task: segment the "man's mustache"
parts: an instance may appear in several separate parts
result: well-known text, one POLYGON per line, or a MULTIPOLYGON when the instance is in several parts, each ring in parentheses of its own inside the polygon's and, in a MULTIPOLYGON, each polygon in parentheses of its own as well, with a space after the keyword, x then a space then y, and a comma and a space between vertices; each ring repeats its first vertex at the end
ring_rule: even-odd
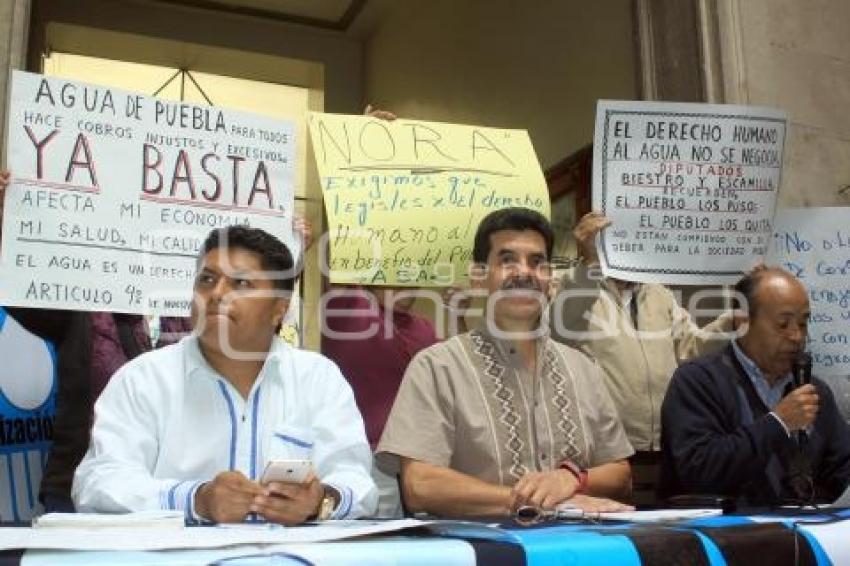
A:
POLYGON ((530 278, 514 278, 506 280, 502 283, 501 288, 503 290, 510 290, 517 289, 538 291, 542 291, 542 286, 536 279, 528 277, 530 278))

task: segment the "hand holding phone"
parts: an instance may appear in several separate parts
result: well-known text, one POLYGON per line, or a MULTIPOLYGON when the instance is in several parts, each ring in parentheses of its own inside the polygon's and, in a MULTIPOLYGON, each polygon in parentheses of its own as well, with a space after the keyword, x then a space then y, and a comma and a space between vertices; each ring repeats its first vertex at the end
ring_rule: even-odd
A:
POLYGON ((267 463, 260 479, 260 483, 264 485, 273 482, 303 483, 309 478, 312 472, 312 465, 311 460, 272 460, 267 463))

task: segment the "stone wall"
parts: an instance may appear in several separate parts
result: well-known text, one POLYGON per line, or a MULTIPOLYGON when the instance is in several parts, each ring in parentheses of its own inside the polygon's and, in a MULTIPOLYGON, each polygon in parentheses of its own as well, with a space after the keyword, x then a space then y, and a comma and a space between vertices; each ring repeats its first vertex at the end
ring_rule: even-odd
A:
POLYGON ((787 137, 780 204, 785 207, 850 205, 850 65, 850 2, 843 0, 717 0, 726 101, 784 108, 789 114, 790 123, 787 137))

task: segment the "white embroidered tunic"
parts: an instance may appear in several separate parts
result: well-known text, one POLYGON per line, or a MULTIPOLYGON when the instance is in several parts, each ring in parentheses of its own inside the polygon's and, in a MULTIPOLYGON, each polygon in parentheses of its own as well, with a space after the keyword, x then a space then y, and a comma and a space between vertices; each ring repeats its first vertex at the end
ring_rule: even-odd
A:
POLYGON ((295 349, 276 338, 247 400, 232 385, 207 364, 193 335, 174 345, 142 355, 119 369, 97 401, 90 448, 75 474, 72 495, 78 510, 85 512, 127 512, 162 508, 185 510, 188 520, 196 519, 191 506, 198 486, 225 470, 238 470, 251 479, 258 479, 267 460, 310 458, 319 480, 336 488, 342 496, 332 518, 352 518, 373 514, 378 496, 370 475, 371 456, 362 421, 350 387, 332 361, 316 353, 295 349))

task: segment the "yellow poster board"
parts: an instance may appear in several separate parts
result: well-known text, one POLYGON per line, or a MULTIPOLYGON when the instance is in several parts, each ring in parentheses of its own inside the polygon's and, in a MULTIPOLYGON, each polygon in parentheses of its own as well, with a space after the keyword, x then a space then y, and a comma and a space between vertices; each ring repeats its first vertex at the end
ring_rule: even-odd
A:
POLYGON ((481 218, 493 210, 515 206, 534 209, 549 217, 550 207, 547 187, 527 131, 407 120, 387 121, 371 117, 313 113, 309 115, 310 135, 320 177, 328 221, 330 256, 325 266, 332 283, 429 287, 462 284, 467 280, 474 235, 481 218))

